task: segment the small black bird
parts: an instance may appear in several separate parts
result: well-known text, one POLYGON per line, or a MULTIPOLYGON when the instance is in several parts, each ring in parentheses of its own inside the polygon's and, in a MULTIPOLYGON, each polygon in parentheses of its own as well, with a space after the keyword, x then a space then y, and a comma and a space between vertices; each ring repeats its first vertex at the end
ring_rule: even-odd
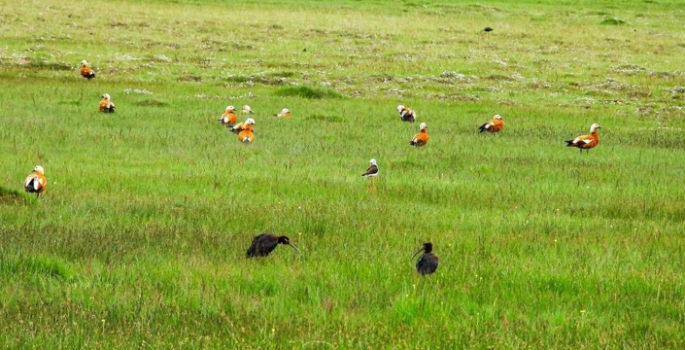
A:
POLYGON ((273 234, 267 233, 263 233, 255 237, 247 251, 246 255, 248 258, 255 257, 263 257, 267 256, 276 248, 278 244, 282 244, 291 246, 298 254, 301 254, 298 248, 292 244, 287 236, 277 236, 273 234))
POLYGON ((412 255, 412 259, 419 253, 424 250, 424 254, 421 255, 417 261, 416 268, 418 273, 422 275, 431 274, 435 272, 438 266, 438 257, 432 253, 433 244, 429 242, 427 242, 412 255))
POLYGON ((494 30, 494 29, 488 26, 483 29, 485 32, 490 32, 494 30))

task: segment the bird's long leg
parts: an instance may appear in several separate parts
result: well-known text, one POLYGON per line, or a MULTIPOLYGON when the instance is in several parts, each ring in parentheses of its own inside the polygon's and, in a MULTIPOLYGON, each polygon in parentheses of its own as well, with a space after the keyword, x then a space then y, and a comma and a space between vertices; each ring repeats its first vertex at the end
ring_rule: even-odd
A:
POLYGON ((375 194, 376 188, 376 177, 373 177, 373 186, 372 193, 375 194))

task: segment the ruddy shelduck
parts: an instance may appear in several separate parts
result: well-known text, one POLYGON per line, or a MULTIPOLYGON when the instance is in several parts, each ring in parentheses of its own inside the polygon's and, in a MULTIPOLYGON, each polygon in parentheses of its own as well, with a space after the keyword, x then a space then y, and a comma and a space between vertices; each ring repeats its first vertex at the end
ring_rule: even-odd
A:
POLYGON ((242 107, 241 114, 252 114, 254 113, 249 105, 245 105, 242 107))
POLYGON ((113 113, 115 110, 115 105, 111 102, 111 98, 109 94, 106 93, 101 96, 101 100, 99 104, 99 110, 102 112, 109 113, 113 113))
POLYGON ((228 126, 226 127, 231 127, 235 125, 237 122, 238 115, 235 112, 235 107, 231 105, 229 105, 228 107, 227 105, 225 112, 221 117, 219 120, 222 124, 228 126))
POLYGON ((279 114, 275 114, 274 116, 278 117, 291 118, 292 115, 288 108, 283 108, 279 114))
POLYGON ((590 132, 592 134, 579 136, 574 139, 564 141, 567 143, 567 147, 575 147, 579 148, 582 154, 582 150, 586 150, 586 152, 598 145, 600 138, 597 130, 601 128, 600 124, 595 123, 591 125, 590 132))
POLYGON ((410 108, 406 107, 403 105, 398 105, 397 108, 401 120, 407 122, 415 122, 416 118, 416 114, 415 111, 411 110, 410 108))
POLYGON ((39 165, 36 165, 33 170, 26 178, 24 182, 24 188, 26 192, 31 193, 36 193, 37 197, 46 190, 47 184, 47 179, 46 179, 43 167, 39 165))
MULTIPOLYGON (((376 187, 376 178, 379 173, 379 167, 378 167, 376 159, 371 159, 370 161, 370 165, 364 174, 360 176, 365 177, 372 178, 372 193, 375 193, 376 187)), ((369 189, 369 184, 367 181, 367 192, 369 189)))
POLYGON ((250 118, 249 118, 244 122, 242 122, 235 125, 230 128, 230 131, 237 134, 241 133, 244 129, 245 130, 248 124, 247 123, 248 121, 252 121, 252 129, 254 129, 254 119, 250 118))
POLYGON ((244 125, 244 129, 238 134, 238 138, 241 142, 251 144, 254 140, 254 135, 253 130, 255 122, 253 118, 249 118, 243 123, 242 124, 244 125))
POLYGON ((88 66, 88 62, 82 59, 80 71, 81 76, 89 80, 95 78, 95 74, 93 70, 88 66))
POLYGON ((479 131, 482 133, 487 131, 488 132, 495 133, 501 131, 504 127, 504 123, 502 117, 499 115, 495 115, 491 121, 484 124, 479 127, 479 131))
POLYGON ((410 142, 410 145, 415 146, 422 146, 426 145, 429 139, 429 137, 427 131, 427 127, 426 123, 421 123, 420 126, 420 132, 415 135, 410 142))

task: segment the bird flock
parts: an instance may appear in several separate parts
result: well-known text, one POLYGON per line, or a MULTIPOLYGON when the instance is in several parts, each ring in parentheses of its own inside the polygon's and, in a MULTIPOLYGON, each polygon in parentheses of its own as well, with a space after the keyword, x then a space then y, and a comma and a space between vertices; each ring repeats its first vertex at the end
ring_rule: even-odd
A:
MULTIPOLYGON (((269 233, 264 233, 254 237, 246 253, 246 258, 265 257, 272 253, 279 244, 289 246, 300 255, 300 250, 293 244, 287 236, 280 236, 269 233)), ((228 105, 218 121, 237 135, 240 142, 247 144, 253 143, 255 138, 254 133, 255 120, 251 117, 246 118, 244 122, 238 123, 238 115, 234 106, 228 105)), ((421 275, 428 275, 433 273, 437 270, 439 258, 433 252, 433 246, 432 242, 426 242, 412 255, 411 259, 423 251, 416 262, 415 269, 421 275)), ((44 169, 41 165, 36 165, 24 181, 24 188, 27 193, 35 193, 38 199, 44 193, 47 187, 47 180, 44 169)), ((593 123, 590 128, 590 134, 582 135, 565 141, 567 147, 574 147, 587 152, 598 145, 600 140, 598 131, 601 127, 598 123, 593 123)), ((376 158, 370 160, 370 164, 366 171, 360 176, 369 178, 366 189, 375 195, 376 189, 376 179, 380 172, 376 158)), ((499 133, 504 129, 504 122, 502 116, 494 115, 491 121, 484 123, 478 128, 479 132, 499 133)), ((410 146, 422 147, 428 144, 429 138, 426 122, 420 122, 419 131, 409 142, 410 146)), ((415 111, 403 105, 398 105, 397 109, 401 121, 413 123, 418 119, 415 111)), ((99 103, 99 110, 104 113, 114 113, 116 108, 108 93, 104 93, 99 103)), ((86 60, 82 60, 80 70, 80 75, 89 81, 95 79, 96 75, 86 60)), ((292 117, 291 111, 287 108, 283 108, 275 117, 288 119, 292 117)), ((243 116, 255 113, 249 105, 244 105, 240 112, 243 116)))

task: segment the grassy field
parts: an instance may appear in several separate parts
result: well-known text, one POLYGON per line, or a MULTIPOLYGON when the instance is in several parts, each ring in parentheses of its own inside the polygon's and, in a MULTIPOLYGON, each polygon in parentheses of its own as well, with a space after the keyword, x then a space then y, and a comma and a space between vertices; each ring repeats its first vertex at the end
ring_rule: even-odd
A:
POLYGON ((0 348, 18 349, 187 349, 210 348, 259 349, 578 349, 582 348, 679 349, 685 348, 685 151, 685 5, 680 1, 415 1, 115 1, 0 0, 0 348), (245 146, 216 121, 227 106, 249 104, 256 111, 255 144, 245 146), (252 237, 263 232, 285 234, 304 252, 300 257, 284 246, 265 259, 244 258, 252 237), (435 274, 425 279, 416 273, 410 255, 425 241, 433 242, 441 263, 435 274), (420 150, 407 145, 419 125, 400 122, 395 108, 399 103, 412 107, 430 131, 430 143, 420 150), (23 193, 22 180, 36 164, 43 165, 50 183, 46 195, 38 200, 23 193), (602 125, 600 145, 586 154, 564 146, 563 141, 584 133, 596 122, 602 125), (371 157, 377 159, 381 170, 376 195, 368 194, 363 174, 371 157), (498 135, 479 135, 476 128, 496 114, 502 115, 507 127, 498 135), (113 115, 98 113, 97 106, 101 94, 109 93, 118 109, 113 115), (98 78, 87 82, 76 71, 81 60, 89 60, 98 78), (294 113, 291 120, 272 117, 285 106, 294 113))

